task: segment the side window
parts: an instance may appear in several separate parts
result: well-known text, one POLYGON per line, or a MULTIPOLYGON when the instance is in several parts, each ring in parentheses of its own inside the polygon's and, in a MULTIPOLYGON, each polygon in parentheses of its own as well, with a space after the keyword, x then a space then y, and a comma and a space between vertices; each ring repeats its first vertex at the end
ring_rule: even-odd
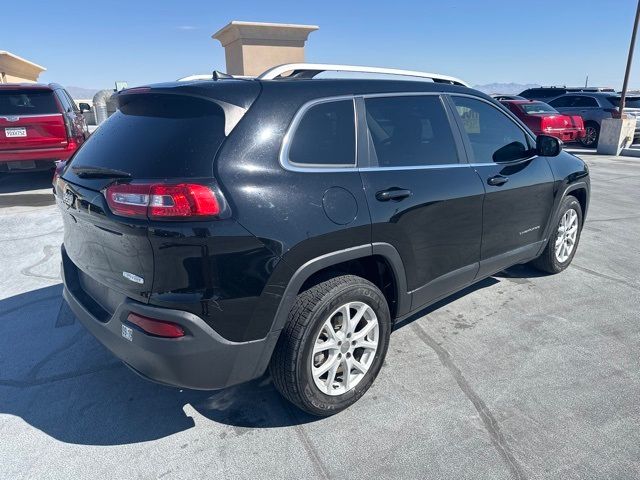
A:
POLYGON ((67 98, 73 111, 79 113, 79 109, 76 104, 72 97, 70 95, 66 90, 61 90, 61 91, 67 98))
POLYGON ((452 96, 459 117, 472 147, 475 163, 506 162, 526 158, 529 154, 529 145, 526 135, 520 127, 504 114, 494 107, 482 101, 468 97, 452 96))
POLYGON ((561 96, 547 103, 552 106, 555 107, 568 107, 572 105, 573 100, 577 97, 573 96, 561 96))
POLYGON ((69 100, 62 90, 55 90, 55 92, 58 98, 62 105, 63 110, 66 112, 70 111, 72 108, 71 104, 70 104, 69 100))
POLYGON ((575 99, 571 106, 583 108, 588 107, 597 107, 598 105, 597 100, 591 97, 583 96, 576 96, 575 99))
POLYGON ((296 164, 307 166, 333 167, 340 166, 354 166, 356 157, 355 146, 355 127, 354 106, 352 100, 341 100, 320 103, 311 107, 305 114, 295 130, 289 150, 289 161, 296 164))
POLYGON ((454 164, 459 163, 455 141, 440 97, 431 95, 429 96, 403 96, 365 98, 367 124, 370 142, 370 154, 380 167, 418 166, 431 165, 454 164))

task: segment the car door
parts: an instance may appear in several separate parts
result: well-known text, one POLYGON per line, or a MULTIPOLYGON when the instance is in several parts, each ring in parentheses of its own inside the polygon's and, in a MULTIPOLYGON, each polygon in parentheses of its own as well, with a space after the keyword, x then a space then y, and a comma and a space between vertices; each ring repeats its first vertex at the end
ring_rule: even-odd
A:
POLYGON ((482 200, 484 189, 474 170, 466 163, 459 133, 451 128, 453 119, 439 94, 367 95, 359 100, 361 124, 366 132, 365 143, 368 166, 359 168, 372 218, 372 242, 390 244, 398 251, 405 269, 407 286, 412 295, 412 310, 434 301, 472 282, 479 268, 482 219, 482 200))
POLYGON ((546 158, 535 155, 533 148, 533 140, 517 122, 492 102, 472 96, 451 95, 450 99, 472 164, 483 184, 486 192, 483 205, 483 230, 479 276, 489 275, 516 263, 534 258, 543 243, 543 233, 553 206, 553 175, 546 158))

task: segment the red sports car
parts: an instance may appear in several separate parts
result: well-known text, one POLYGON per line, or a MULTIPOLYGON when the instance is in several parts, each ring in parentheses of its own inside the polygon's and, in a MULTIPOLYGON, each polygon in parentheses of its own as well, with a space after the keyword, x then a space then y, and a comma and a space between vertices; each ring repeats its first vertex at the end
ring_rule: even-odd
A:
POLYGON ((529 100, 505 100, 500 102, 525 123, 536 135, 540 134, 551 135, 565 142, 569 142, 576 141, 585 136, 585 130, 582 118, 579 116, 570 116, 561 114, 551 106, 541 101, 529 100))

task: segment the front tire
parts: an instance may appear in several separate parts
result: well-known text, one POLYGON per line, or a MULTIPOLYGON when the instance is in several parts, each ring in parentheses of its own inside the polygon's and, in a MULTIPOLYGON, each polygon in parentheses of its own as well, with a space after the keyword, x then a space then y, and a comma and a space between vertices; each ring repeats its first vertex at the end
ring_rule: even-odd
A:
POLYGON ((371 386, 382 366, 388 347, 391 325, 389 309, 384 295, 374 284, 362 278, 351 275, 341 275, 320 283, 299 294, 290 312, 288 322, 281 334, 270 364, 270 371, 275 386, 282 395, 305 412, 318 416, 328 416, 340 412, 356 402, 371 386))
POLYGON ((540 270, 553 274, 561 272, 569 266, 576 252, 578 245, 582 228, 583 216, 581 205, 575 197, 568 196, 561 202, 559 219, 554 229, 544 250, 540 256, 531 262, 532 265, 540 270))

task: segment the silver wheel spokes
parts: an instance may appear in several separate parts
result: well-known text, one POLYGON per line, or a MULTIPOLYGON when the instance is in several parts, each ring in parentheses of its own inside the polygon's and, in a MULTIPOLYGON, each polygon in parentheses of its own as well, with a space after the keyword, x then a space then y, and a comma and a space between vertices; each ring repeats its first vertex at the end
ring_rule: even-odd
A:
POLYGON ((597 135, 596 130, 594 127, 588 127, 586 128, 585 137, 585 144, 590 145, 595 142, 596 136, 597 135))
POLYGON ((574 249, 578 231, 578 217, 577 213, 574 209, 570 209, 563 215, 558 228, 558 233, 555 244, 555 254, 557 259, 560 263, 564 263, 570 256, 574 249))
POLYGON ((324 393, 328 395, 340 395, 354 388, 362 379, 372 365, 379 342, 379 328, 377 316, 370 306, 362 302, 349 302, 335 310, 324 323, 315 341, 311 361, 312 376, 317 387, 324 393))

